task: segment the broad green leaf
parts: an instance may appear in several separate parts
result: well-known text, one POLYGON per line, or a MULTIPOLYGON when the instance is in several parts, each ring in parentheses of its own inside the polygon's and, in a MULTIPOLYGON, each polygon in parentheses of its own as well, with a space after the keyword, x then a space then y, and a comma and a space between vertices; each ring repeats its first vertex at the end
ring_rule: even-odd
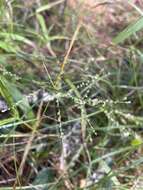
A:
POLYGON ((3 119, 0 121, 0 125, 3 125, 13 121, 15 121, 19 119, 19 115, 14 102, 8 87, 7 84, 7 83, 4 77, 0 76, 0 93, 1 95, 7 103, 10 108, 10 117, 6 118, 7 119, 3 119))
POLYGON ((26 119, 33 119, 35 117, 31 107, 29 104, 28 100, 27 99, 17 88, 14 84, 10 84, 7 80, 7 85, 10 90, 11 95, 13 99, 16 103, 19 108, 23 111, 23 115, 24 114, 26 119))
POLYGON ((132 140, 131 143, 132 146, 138 146, 142 144, 143 143, 142 139, 138 136, 132 140))
POLYGON ((136 21, 134 22, 136 23, 131 24, 121 32, 117 35, 118 36, 113 39, 113 43, 117 44, 122 42, 128 38, 132 35, 135 34, 135 33, 143 28, 143 17, 141 17, 136 21))
MULTIPOLYGON (((38 174, 33 183, 33 185, 47 184, 53 182, 54 178, 54 176, 53 171, 48 168, 45 168, 41 170, 38 174)), ((43 189, 42 187, 41 190, 48 190, 46 186, 46 189, 43 185, 43 189)))

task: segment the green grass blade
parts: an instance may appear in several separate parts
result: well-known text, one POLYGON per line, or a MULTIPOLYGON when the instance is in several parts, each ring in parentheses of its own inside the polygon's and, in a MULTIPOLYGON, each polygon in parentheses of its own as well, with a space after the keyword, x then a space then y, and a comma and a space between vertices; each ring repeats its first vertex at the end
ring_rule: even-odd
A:
POLYGON ((9 33, 5 32, 1 32, 0 34, 0 38, 1 37, 11 40, 21 42, 31 46, 34 46, 33 42, 26 38, 18 34, 9 33))
POLYGON ((140 9, 142 8, 140 8, 134 3, 130 0, 128 3, 142 16, 143 16, 143 11, 140 9))
POLYGON ((57 5, 62 4, 60 3, 64 2, 64 0, 60 0, 52 3, 49 3, 46 5, 41 6, 41 7, 36 10, 36 13, 39 13, 50 9, 57 5))
POLYGON ((113 39, 113 43, 117 44, 122 42, 128 38, 132 35, 135 34, 135 33, 143 28, 143 17, 142 17, 138 19, 135 23, 130 25, 121 32, 120 32, 118 36, 113 39))

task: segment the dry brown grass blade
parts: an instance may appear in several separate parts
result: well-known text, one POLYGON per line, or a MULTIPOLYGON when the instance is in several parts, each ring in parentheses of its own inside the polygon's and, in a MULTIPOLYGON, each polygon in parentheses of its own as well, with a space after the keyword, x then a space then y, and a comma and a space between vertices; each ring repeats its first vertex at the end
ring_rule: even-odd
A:
POLYGON ((42 113, 43 101, 41 101, 37 115, 37 120, 33 128, 32 134, 31 135, 26 145, 22 160, 20 165, 18 171, 16 178, 16 180, 13 188, 16 189, 17 182, 19 181, 19 177, 22 176, 24 167, 28 154, 30 150, 30 148, 32 145, 32 143, 35 137, 36 132, 41 122, 42 118, 42 113))
POLYGON ((58 75, 56 79, 55 86, 57 87, 61 79, 62 74, 63 76, 64 70, 66 65, 70 54, 75 41, 78 35, 82 24, 80 23, 82 22, 79 22, 74 33, 69 47, 67 51, 66 55, 62 64, 61 63, 60 72, 58 75))

